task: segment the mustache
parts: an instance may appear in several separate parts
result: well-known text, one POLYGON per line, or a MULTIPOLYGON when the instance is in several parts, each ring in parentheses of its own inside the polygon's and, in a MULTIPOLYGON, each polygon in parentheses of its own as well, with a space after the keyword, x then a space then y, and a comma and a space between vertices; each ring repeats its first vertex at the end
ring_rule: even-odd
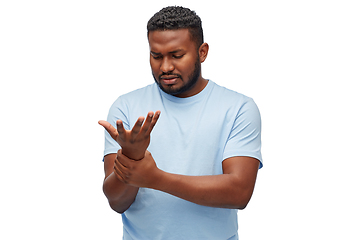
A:
POLYGON ((163 73, 159 75, 159 79, 160 79, 165 76, 169 76, 174 77, 175 76, 181 79, 182 79, 182 76, 180 74, 176 74, 171 72, 165 72, 167 73, 163 73))

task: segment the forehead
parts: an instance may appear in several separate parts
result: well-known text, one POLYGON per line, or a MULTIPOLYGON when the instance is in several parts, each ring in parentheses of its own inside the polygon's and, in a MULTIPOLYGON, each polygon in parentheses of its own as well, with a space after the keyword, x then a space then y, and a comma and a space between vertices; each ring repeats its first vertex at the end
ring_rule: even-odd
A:
POLYGON ((181 29, 177 30, 154 31, 150 31, 149 34, 148 38, 149 42, 150 50, 156 52, 170 52, 180 48, 182 49, 189 50, 195 48, 195 44, 194 43, 190 38, 190 34, 188 29, 181 29))

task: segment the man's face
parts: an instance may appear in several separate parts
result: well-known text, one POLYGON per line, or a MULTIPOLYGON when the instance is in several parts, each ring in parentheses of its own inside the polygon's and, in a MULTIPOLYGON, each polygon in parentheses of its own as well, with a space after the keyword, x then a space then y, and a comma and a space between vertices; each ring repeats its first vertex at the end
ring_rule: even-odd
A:
POLYGON ((148 36, 150 49, 150 63, 153 76, 156 82, 163 91, 169 94, 179 97, 187 97, 192 96, 200 92, 204 88, 203 83, 199 81, 201 73, 199 52, 194 41, 190 40, 190 35, 188 29, 179 29, 181 30, 150 31, 148 36))

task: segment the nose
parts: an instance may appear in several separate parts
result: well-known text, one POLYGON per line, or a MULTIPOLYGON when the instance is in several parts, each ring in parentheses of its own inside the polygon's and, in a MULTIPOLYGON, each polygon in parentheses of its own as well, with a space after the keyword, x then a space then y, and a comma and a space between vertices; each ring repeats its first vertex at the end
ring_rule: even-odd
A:
POLYGON ((172 61, 167 58, 163 58, 163 60, 160 67, 160 70, 165 73, 170 72, 172 72, 174 70, 174 66, 172 62, 172 61))

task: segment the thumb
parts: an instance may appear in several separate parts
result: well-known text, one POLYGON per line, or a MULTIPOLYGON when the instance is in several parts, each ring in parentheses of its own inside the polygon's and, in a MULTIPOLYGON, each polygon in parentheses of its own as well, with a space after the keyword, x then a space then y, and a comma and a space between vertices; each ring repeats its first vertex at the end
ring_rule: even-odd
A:
POLYGON ((104 120, 100 120, 99 122, 98 120, 98 124, 104 127, 105 129, 116 142, 118 135, 118 131, 108 122, 104 120))

